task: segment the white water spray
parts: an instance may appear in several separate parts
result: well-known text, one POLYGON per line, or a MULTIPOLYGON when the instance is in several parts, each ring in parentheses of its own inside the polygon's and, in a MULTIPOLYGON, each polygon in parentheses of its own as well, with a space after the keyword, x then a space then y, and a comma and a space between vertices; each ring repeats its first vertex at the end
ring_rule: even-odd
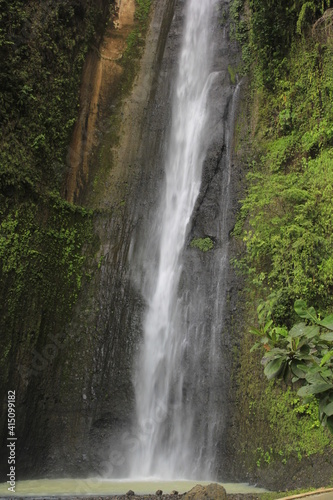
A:
POLYGON ((148 304, 143 326, 144 338, 135 377, 136 405, 138 427, 141 434, 141 446, 134 454, 131 466, 131 477, 142 477, 157 476, 171 479, 192 475, 190 456, 194 451, 193 412, 188 410, 191 402, 187 400, 183 383, 182 361, 186 355, 186 346, 189 340, 189 333, 186 329, 179 290, 182 267, 181 257, 187 233, 187 229, 200 188, 203 163, 207 147, 205 128, 209 115, 207 97, 215 74, 211 72, 211 59, 212 45, 209 28, 216 0, 187 0, 186 19, 177 80, 174 92, 171 129, 165 164, 165 188, 151 237, 157 239, 157 264, 147 263, 144 291, 148 304))

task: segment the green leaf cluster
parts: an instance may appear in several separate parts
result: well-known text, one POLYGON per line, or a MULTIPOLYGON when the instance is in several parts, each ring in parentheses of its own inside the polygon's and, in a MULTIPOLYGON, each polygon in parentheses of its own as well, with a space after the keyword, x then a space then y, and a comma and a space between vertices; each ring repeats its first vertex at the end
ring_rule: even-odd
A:
POLYGON ((331 202, 333 195, 333 171, 331 167, 333 160, 333 151, 329 150, 321 154, 318 159, 303 161, 302 170, 288 173, 251 173, 248 178, 252 184, 247 198, 244 202, 244 208, 251 213, 250 228, 244 230, 243 239, 247 248, 246 262, 254 274, 264 273, 265 284, 284 293, 291 303, 298 296, 304 296, 316 303, 329 304, 333 281, 333 206, 331 202))
POLYGON ((333 313, 323 319, 318 317, 313 307, 308 308, 305 302, 298 299, 295 303, 295 310, 299 317, 307 321, 297 323, 290 329, 274 325, 270 307, 272 303, 261 303, 258 308, 258 312, 260 323, 260 328, 254 328, 250 331, 261 339, 253 346, 252 351, 263 345, 266 352, 262 360, 266 377, 270 380, 274 378, 283 378, 287 380, 291 373, 293 383, 301 382, 302 386, 297 393, 300 397, 306 398, 314 395, 319 401, 319 420, 333 433, 333 313))
POLYGON ((206 252, 213 249, 214 245, 214 243, 212 239, 208 237, 204 238, 195 238, 191 241, 190 246, 192 248, 196 248, 205 253, 206 252))
POLYGON ((83 245, 91 240, 92 236, 91 214, 83 209, 68 204, 60 199, 55 198, 52 207, 48 205, 48 199, 39 199, 37 203, 27 201, 15 206, 9 206, 2 196, 5 208, 0 210, 0 272, 4 282, 9 286, 8 297, 13 297, 12 305, 20 302, 20 292, 29 293, 29 288, 38 289, 44 297, 52 290, 56 290, 57 286, 65 291, 67 301, 69 305, 73 303, 81 286, 82 274, 82 267, 86 258, 82 255, 83 245))
POLYGON ((236 130, 237 156, 247 167, 247 190, 242 201, 233 233, 239 242, 240 256, 233 262, 245 277, 247 302, 246 313, 251 318, 260 300, 258 335, 257 350, 251 358, 247 355, 254 341, 247 335, 243 336, 236 373, 240 370, 238 395, 239 415, 237 423, 249 437, 243 448, 243 458, 249 470, 259 461, 261 467, 272 468, 272 462, 279 465, 311 455, 331 452, 330 435, 320 424, 320 419, 330 425, 330 392, 314 393, 305 400, 282 382, 275 384, 275 377, 285 375, 288 385, 293 377, 295 392, 305 385, 310 392, 318 381, 330 384, 331 356, 330 331, 306 318, 300 318, 293 307, 296 300, 301 297, 321 312, 316 316, 320 321, 333 310, 333 205, 332 201, 333 143, 332 138, 333 110, 333 60, 332 45, 327 36, 312 36, 312 26, 331 5, 330 1, 307 1, 233 0, 233 18, 237 40, 242 44, 244 66, 251 77, 246 101, 243 105, 236 130), (263 375, 259 363, 262 356, 270 383, 263 375), (242 21, 245 25, 243 41, 236 31, 242 21), (307 356, 315 359, 313 366, 307 356))
POLYGON ((274 88, 276 78, 284 66, 286 57, 294 41, 309 32, 309 28, 318 20, 331 5, 331 0, 296 0, 292 2, 285 0, 232 0, 230 5, 231 29, 233 35, 242 47, 243 71, 248 72, 250 67, 266 87, 274 88))
POLYGON ((251 17, 250 18, 250 34, 249 41, 252 57, 260 69, 262 80, 267 86, 274 87, 276 78, 279 72, 279 68, 284 59, 287 55, 294 41, 314 23, 324 13, 325 9, 331 7, 331 1, 313 0, 314 1, 301 0, 297 0, 293 2, 286 0, 280 0, 272 2, 271 0, 250 0, 251 17))
MULTIPOLYGON (((235 435, 247 436, 246 440, 240 438, 237 444, 239 451, 239 460, 246 462, 245 471, 251 471, 257 478, 258 469, 270 469, 275 476, 277 470, 285 469, 286 476, 290 471, 303 465, 298 463, 308 457, 313 457, 313 463, 317 462, 315 457, 325 456, 331 453, 333 442, 329 431, 320 424, 317 398, 313 397, 307 403, 295 393, 300 386, 300 381, 293 387, 282 380, 277 383, 275 379, 268 381, 260 365, 260 360, 266 350, 258 349, 249 357, 250 347, 253 343, 253 335, 244 335, 242 342, 244 349, 235 369, 235 376, 239 385, 237 395, 238 406, 235 413, 238 423, 235 435)), ((263 471, 259 474, 264 476, 267 472, 263 471)))

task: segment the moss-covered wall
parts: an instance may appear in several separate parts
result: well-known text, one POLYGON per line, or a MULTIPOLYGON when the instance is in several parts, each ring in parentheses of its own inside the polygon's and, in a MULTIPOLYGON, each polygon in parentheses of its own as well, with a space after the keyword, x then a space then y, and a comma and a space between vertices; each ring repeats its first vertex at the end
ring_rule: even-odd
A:
POLYGON ((234 0, 231 11, 235 23, 233 32, 243 47, 243 67, 239 70, 248 76, 243 85, 243 99, 239 112, 235 141, 235 159, 241 163, 247 175, 234 236, 238 254, 234 261, 235 269, 243 275, 245 285, 234 329, 235 341, 237 345, 234 365, 235 403, 232 422, 230 447, 236 447, 234 470, 242 470, 242 476, 270 487, 280 489, 331 484, 333 480, 333 436, 319 424, 317 401, 304 404, 296 394, 298 386, 278 381, 269 383, 264 375, 261 360, 264 352, 249 353, 256 339, 248 332, 257 322, 256 309, 260 300, 265 300, 273 294, 275 299, 272 314, 274 325, 289 327, 297 321, 293 306, 295 299, 302 298, 325 314, 332 311, 333 206, 332 200, 333 144, 331 131, 333 122, 332 106, 333 88, 333 41, 324 23, 315 24, 330 6, 328 2, 294 2, 293 7, 281 0, 272 10, 269 2, 246 2, 234 0), (317 25, 323 30, 318 33, 317 25))
MULTIPOLYGON (((91 215, 87 211, 68 204, 61 199, 60 193, 67 167, 67 153, 70 136, 78 113, 79 99, 79 87, 84 59, 90 45, 100 39, 112 2, 43 2, 25 3, 18 0, 14 2, 1 1, 1 30, 0 51, 3 62, 0 75, 1 121, 2 127, 0 173, 1 199, 1 304, 4 309, 2 330, 6 332, 5 338, 14 338, 3 347, 3 352, 9 352, 10 345, 16 342, 19 330, 25 330, 21 324, 29 316, 29 321, 40 325, 41 319, 33 319, 36 311, 42 309, 56 316, 55 311, 60 304, 54 298, 57 293, 64 294, 61 301, 62 315, 72 307, 81 286, 83 257, 81 251, 84 243, 91 239, 91 215), (28 306, 30 300, 36 307, 28 306), (13 336, 12 327, 16 332, 13 336)), ((32 328, 38 338, 39 327, 32 328)), ((25 333, 21 331, 20 336, 24 339, 25 333)))
MULTIPOLYGON (((2 444, 6 438, 6 394, 8 390, 17 390, 17 431, 23 448, 27 431, 33 425, 37 394, 32 389, 49 376, 61 356, 62 344, 65 338, 65 327, 84 281, 90 281, 89 268, 98 245, 98 238, 93 235, 93 214, 89 210, 69 204, 63 200, 60 194, 68 166, 67 157, 69 141, 78 112, 80 83, 83 64, 90 45, 99 43, 113 2, 108 0, 95 2, 82 0, 74 1, 23 2, 19 0, 13 2, 1 1, 0 34, 0 54, 2 62, 0 76, 1 127, 0 178, 0 321, 1 383, 0 388, 2 405, 0 423, 2 444)), ((5 478, 6 467, 1 467, 5 478)), ((45 447, 49 440, 45 435, 45 447)))

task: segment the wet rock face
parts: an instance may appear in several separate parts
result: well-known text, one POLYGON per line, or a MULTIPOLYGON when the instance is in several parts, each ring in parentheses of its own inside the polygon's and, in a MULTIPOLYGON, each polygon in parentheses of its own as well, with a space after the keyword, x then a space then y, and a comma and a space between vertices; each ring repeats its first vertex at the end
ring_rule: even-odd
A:
MULTIPOLYGON (((211 113, 207 131, 209 146, 204 164, 201 189, 190 224, 187 246, 184 253, 183 275, 181 285, 182 289, 188 291, 184 296, 187 312, 192 318, 191 322, 197 326, 197 332, 193 333, 198 342, 196 349, 201 353, 193 352, 189 355, 188 384, 188 391, 196 401, 197 409, 196 424, 198 436, 211 431, 207 426, 214 425, 213 442, 206 441, 215 462, 210 466, 213 477, 224 478, 228 470, 230 458, 225 447, 225 436, 228 431, 231 365, 233 340, 230 336, 231 319, 240 284, 229 263, 232 253, 230 245, 230 233, 234 225, 237 206, 237 196, 239 172, 232 159, 233 133, 238 96, 238 89, 230 81, 228 66, 237 64, 238 48, 228 37, 228 24, 222 27, 219 23, 214 23, 213 29, 216 52, 213 69, 216 73, 212 87, 210 99, 211 113), (214 244, 213 249, 206 252, 190 247, 193 239, 210 237, 214 244), (199 377, 196 366, 204 367, 199 377), (207 379, 210 386, 207 391, 207 379), (215 335, 215 341, 210 340, 215 335)), ((228 2, 222 2, 218 16, 222 16, 223 11, 228 9, 228 2)))

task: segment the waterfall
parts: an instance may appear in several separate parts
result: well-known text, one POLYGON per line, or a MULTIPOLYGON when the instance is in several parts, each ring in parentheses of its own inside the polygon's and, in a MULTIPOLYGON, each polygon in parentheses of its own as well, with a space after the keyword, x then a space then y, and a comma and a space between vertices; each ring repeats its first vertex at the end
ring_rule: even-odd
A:
POLYGON ((143 286, 143 293, 148 303, 143 325, 144 337, 135 375, 136 407, 138 426, 141 437, 141 444, 132 457, 132 476, 141 477, 157 476, 170 479, 193 475, 190 457, 195 451, 191 402, 187 398, 184 383, 184 366, 191 325, 186 325, 184 299, 179 291, 182 268, 182 254, 187 234, 189 222, 200 190, 202 168, 207 148, 206 126, 209 117, 208 96, 215 73, 211 73, 212 45, 209 28, 216 0, 188 0, 186 8, 186 18, 177 79, 174 89, 171 128, 165 161, 165 185, 159 209, 151 233, 151 239, 156 241, 157 258, 150 261, 150 256, 146 255, 146 274, 143 286))

